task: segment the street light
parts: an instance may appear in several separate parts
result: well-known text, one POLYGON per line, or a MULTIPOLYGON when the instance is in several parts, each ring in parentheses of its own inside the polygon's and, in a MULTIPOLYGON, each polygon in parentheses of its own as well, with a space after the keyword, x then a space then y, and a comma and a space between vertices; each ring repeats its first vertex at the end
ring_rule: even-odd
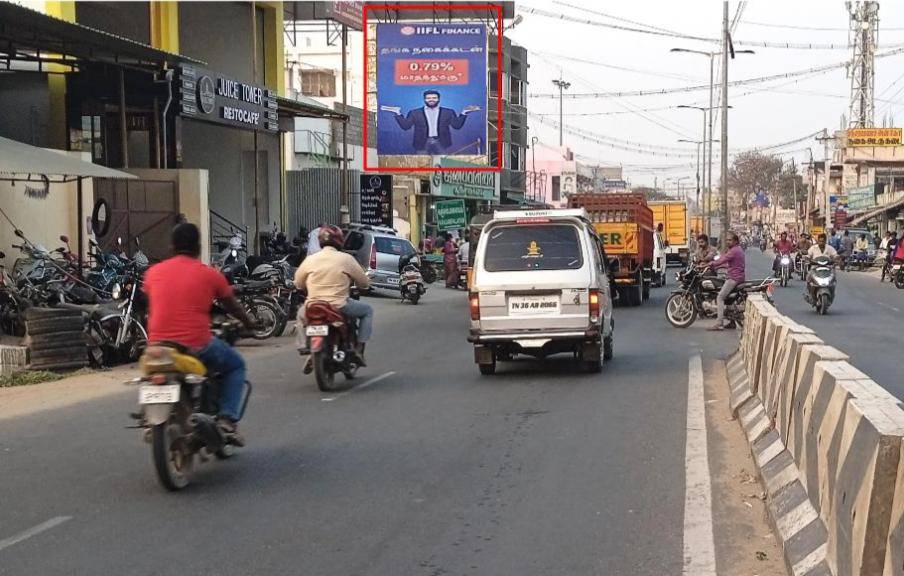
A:
MULTIPOLYGON (((712 173, 711 169, 712 163, 712 141, 720 141, 718 140, 713 140, 711 131, 712 127, 712 113, 713 107, 703 107, 688 105, 680 105, 676 108, 685 109, 692 109, 701 111, 703 114, 703 140, 707 142, 707 113, 708 111, 710 120, 709 124, 710 128, 709 138, 710 142, 709 147, 709 174, 708 178, 703 178, 706 191, 705 196, 705 205, 706 221, 705 228, 709 231, 709 223, 711 204, 711 189, 712 185, 711 180, 712 173)), ((703 164, 706 165, 706 150, 704 146, 703 157, 703 164)), ((733 108, 729 105, 728 108, 733 108)))
MULTIPOLYGON (((708 151, 708 161, 703 163, 707 164, 707 204, 706 209, 707 217, 705 223, 706 232, 711 234, 710 225, 711 194, 712 180, 712 158, 713 116, 710 112, 708 126, 708 136, 709 140, 708 151)), ((669 52, 678 53, 687 53, 701 55, 708 57, 710 61, 710 87, 709 110, 713 110, 714 96, 714 60, 715 56, 721 55, 722 51, 711 52, 682 48, 672 48, 669 52)), ((753 50, 746 49, 744 50, 736 50, 732 54, 756 54, 753 50)))
POLYGON ((560 111, 560 116, 559 120, 560 128, 560 133, 559 146, 563 147, 563 94, 564 90, 570 88, 571 84, 560 77, 560 79, 553 79, 552 81, 559 89, 560 111))
MULTIPOLYGON (((697 145, 697 158, 696 181, 697 186, 696 191, 696 199, 697 209, 701 212, 706 212, 701 209, 700 202, 701 178, 703 178, 705 188, 705 174, 702 173, 701 166, 701 145, 705 145, 706 141, 704 140, 700 141, 684 139, 679 139, 678 143, 691 143, 697 145)), ((705 124, 704 126, 704 135, 705 133, 705 124)), ((705 147, 704 149, 704 156, 705 154, 705 147)))

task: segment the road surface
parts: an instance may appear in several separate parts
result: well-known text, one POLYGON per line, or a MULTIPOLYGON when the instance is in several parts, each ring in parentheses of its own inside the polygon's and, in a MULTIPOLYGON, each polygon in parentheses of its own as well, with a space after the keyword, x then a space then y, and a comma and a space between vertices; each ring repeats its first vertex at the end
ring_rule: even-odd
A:
POLYGON ((480 377, 466 341, 467 303, 463 293, 434 286, 417 307, 388 298, 371 298, 377 309, 376 333, 357 387, 341 394, 322 394, 302 371, 291 343, 250 353, 250 375, 256 387, 243 427, 249 445, 230 461, 203 464, 192 485, 180 494, 163 492, 154 477, 149 449, 138 430, 126 429, 137 393, 133 388, 107 385, 98 393, 47 406, 42 400, 53 383, 35 389, 35 405, 23 410, 21 389, 12 415, 5 415, 0 402, 0 574, 81 575, 437 575, 639 575, 784 574, 779 552, 767 525, 748 450, 737 423, 729 419, 722 360, 736 347, 735 333, 708 333, 702 323, 684 331, 669 327, 662 310, 668 288, 656 290, 644 307, 616 310, 615 358, 598 376, 583 373, 567 358, 506 363, 495 376, 480 377))
MULTIPOLYGON (((891 282, 880 283, 875 271, 847 272, 839 270, 835 301, 826 316, 819 316, 803 298, 804 283, 796 278, 786 288, 777 287, 775 295, 776 306, 780 312, 813 329, 826 342, 848 354, 852 363, 900 399, 904 399, 904 381, 900 374, 901 337, 904 320, 904 290, 897 290, 891 282)), ((769 250, 765 254, 756 248, 750 248, 746 251, 749 278, 760 278, 770 274, 773 255, 769 250)))

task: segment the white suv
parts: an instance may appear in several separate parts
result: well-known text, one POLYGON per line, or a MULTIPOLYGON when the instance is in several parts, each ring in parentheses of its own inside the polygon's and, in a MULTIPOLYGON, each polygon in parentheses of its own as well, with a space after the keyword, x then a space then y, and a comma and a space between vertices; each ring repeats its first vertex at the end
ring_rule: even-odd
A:
POLYGON ((541 358, 557 353, 571 352, 592 372, 600 372, 603 361, 611 359, 613 347, 613 323, 607 260, 603 245, 584 209, 530 211, 497 211, 481 233, 472 268, 474 272, 469 298, 471 321, 469 341, 474 344, 476 361, 482 374, 494 374, 497 360, 509 360, 519 353, 541 358))

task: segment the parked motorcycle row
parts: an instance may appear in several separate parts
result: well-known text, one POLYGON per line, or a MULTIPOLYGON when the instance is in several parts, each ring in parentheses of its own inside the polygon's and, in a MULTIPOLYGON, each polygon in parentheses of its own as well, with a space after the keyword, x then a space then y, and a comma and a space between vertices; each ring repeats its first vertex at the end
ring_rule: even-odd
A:
POLYGON ((103 250, 91 240, 88 266, 80 266, 78 258, 71 250, 68 237, 60 236, 61 246, 53 250, 31 242, 20 229, 14 232, 22 243, 11 246, 21 253, 10 268, 6 265, 7 255, 0 251, 0 332, 17 336, 25 336, 27 310, 34 308, 69 308, 81 311, 86 321, 87 344, 86 351, 90 365, 97 367, 136 360, 146 345, 146 302, 140 288, 142 276, 149 264, 137 238, 134 256, 128 257, 120 238, 117 252, 103 250))

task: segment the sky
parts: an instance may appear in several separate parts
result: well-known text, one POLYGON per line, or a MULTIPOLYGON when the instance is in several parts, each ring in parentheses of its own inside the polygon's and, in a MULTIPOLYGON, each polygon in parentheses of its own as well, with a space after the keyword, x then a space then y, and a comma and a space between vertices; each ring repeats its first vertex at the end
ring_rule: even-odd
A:
MULTIPOLYGON (((669 52, 674 47, 718 52, 721 45, 698 40, 653 35, 557 19, 529 12, 531 8, 579 19, 633 28, 654 27, 688 36, 717 39, 721 38, 723 3, 718 0, 636 0, 632 1, 568 0, 530 0, 516 2, 516 10, 524 19, 506 34, 529 51, 528 112, 546 116, 529 120, 531 135, 550 145, 558 145, 558 128, 548 122, 558 122, 558 99, 534 96, 558 91, 551 81, 561 76, 572 85, 565 93, 621 92, 683 87, 709 84, 709 57, 669 52)), ((668 107, 683 105, 708 106, 709 90, 661 95, 564 99, 566 127, 636 144, 647 150, 646 154, 599 145, 565 132, 565 142, 585 163, 622 164, 632 185, 650 185, 685 176, 682 186, 692 185, 696 171, 696 145, 677 142, 681 139, 702 140, 702 112, 668 107), (648 145, 659 147, 651 155, 648 145), (649 166, 670 168, 654 171, 649 166), (602 112, 618 114, 591 115, 602 112)), ((756 54, 739 54, 729 62, 729 81, 782 74, 849 61, 852 51, 847 47, 849 15, 842 0, 746 1, 732 36, 736 50, 753 49, 756 54), (834 44, 842 49, 792 49, 746 45, 757 42, 825 45, 834 44)), ((747 86, 729 87, 729 150, 762 147, 792 141, 824 129, 838 130, 847 111, 851 83, 843 67, 817 75, 776 80, 747 86)), ((904 53, 875 60, 876 124, 889 112, 897 117, 896 127, 904 124, 904 53)), ((904 43, 904 2, 880 1, 877 54, 904 43)), ((808 146, 817 160, 823 158, 822 144, 812 139, 773 150, 787 160, 809 161, 808 146)), ((713 181, 718 186, 719 156, 714 157, 713 181)), ((735 17, 739 2, 730 1, 729 20, 735 17)), ((714 131, 718 139, 721 121, 717 118, 714 131)), ((716 76, 721 65, 716 58, 716 76)))

